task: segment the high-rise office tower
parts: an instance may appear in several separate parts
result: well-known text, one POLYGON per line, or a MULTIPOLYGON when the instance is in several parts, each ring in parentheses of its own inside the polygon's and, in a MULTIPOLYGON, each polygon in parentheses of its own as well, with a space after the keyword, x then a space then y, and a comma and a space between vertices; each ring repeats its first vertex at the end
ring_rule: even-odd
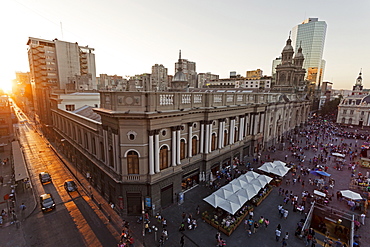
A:
POLYGON ((298 25, 293 28, 291 37, 294 50, 298 50, 300 46, 302 48, 302 52, 305 58, 303 66, 306 70, 306 74, 305 79, 311 82, 315 82, 317 88, 322 84, 325 66, 325 60, 322 59, 323 57, 324 46, 326 33, 327 25, 325 21, 319 21, 318 18, 308 18, 298 25))

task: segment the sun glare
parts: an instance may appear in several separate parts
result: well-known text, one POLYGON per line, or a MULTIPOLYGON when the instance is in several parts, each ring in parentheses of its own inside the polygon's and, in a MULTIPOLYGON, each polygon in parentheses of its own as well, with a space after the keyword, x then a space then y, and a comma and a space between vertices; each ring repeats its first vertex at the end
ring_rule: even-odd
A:
POLYGON ((12 81, 8 79, 0 79, 0 89, 6 93, 10 93, 12 90, 12 81))

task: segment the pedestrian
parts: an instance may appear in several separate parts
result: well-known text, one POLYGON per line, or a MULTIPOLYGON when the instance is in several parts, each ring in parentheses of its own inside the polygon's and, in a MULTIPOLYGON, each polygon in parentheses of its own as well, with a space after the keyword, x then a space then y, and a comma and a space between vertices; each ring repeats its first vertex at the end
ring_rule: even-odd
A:
POLYGON ((288 215, 289 211, 288 213, 288 210, 285 209, 283 215, 284 219, 287 219, 288 215))
POLYGON ((365 220, 366 216, 363 212, 360 216, 361 218, 361 224, 364 225, 365 225, 365 220))
POLYGON ((252 218, 248 219, 248 229, 251 230, 254 222, 252 218))
POLYGON ((200 211, 200 209, 199 204, 196 209, 196 214, 199 215, 200 211))
POLYGON ((162 228, 166 228, 167 226, 167 221, 163 216, 162 221, 162 228))
POLYGON ((265 222, 265 228, 266 230, 269 224, 270 223, 268 219, 265 219, 264 224, 265 222))
POLYGON ((0 183, 3 184, 3 178, 4 177, 0 176, 0 183))
POLYGON ((248 237, 250 237, 252 233, 251 230, 247 230, 248 237))
POLYGON ((218 243, 221 239, 221 233, 219 232, 217 232, 215 237, 217 242, 218 243))
POLYGON ((20 208, 23 212, 26 208, 26 207, 23 202, 20 206, 20 208))
POLYGON ((281 230, 281 226, 282 225, 278 224, 277 229, 281 230))
POLYGON ((282 232, 278 229, 275 230, 276 241, 278 242, 280 238, 281 233, 282 232))
POLYGON ((184 247, 185 242, 184 237, 184 235, 182 235, 180 239, 180 247, 184 247))
POLYGON ((317 238, 313 238, 312 241, 311 247, 316 247, 317 240, 315 239, 317 238))
POLYGON ((287 231, 283 239, 286 240, 288 240, 289 236, 289 233, 287 231))
POLYGON ((185 224, 183 221, 180 226, 179 231, 181 232, 185 231, 185 224))
POLYGON ((259 223, 256 221, 254 222, 253 233, 256 233, 257 232, 259 227, 259 223))
POLYGON ((264 223, 264 217, 262 216, 260 216, 260 220, 259 218, 258 222, 260 225, 264 223))

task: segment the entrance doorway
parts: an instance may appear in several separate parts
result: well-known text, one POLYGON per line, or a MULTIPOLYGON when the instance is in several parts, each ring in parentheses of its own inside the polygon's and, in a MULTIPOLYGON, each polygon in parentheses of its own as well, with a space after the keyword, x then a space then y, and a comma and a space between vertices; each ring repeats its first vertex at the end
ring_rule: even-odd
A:
POLYGON ((161 189, 161 207, 164 208, 168 207, 169 206, 173 203, 173 186, 172 184, 168 186, 161 189))

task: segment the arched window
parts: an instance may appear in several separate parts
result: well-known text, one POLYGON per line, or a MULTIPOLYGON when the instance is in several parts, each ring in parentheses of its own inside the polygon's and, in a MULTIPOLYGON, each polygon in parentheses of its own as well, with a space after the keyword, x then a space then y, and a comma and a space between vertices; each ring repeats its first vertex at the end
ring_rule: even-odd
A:
POLYGON ((127 155, 127 166, 128 174, 139 174, 139 157, 137 153, 138 152, 133 151, 129 151, 127 155))
POLYGON ((167 146, 163 146, 160 150, 160 170, 165 169, 168 167, 168 148, 167 146))
POLYGON ((184 159, 186 156, 186 144, 184 139, 181 139, 180 142, 180 159, 184 159))
POLYGON ((211 137, 211 151, 212 151, 216 149, 216 138, 217 138, 215 133, 213 133, 211 137))
POLYGON ((345 118, 342 118, 342 122, 344 125, 345 122, 345 118))
POLYGON ((197 137, 195 136, 193 137, 192 138, 192 156, 194 156, 198 154, 198 146, 197 137))
POLYGON ((235 127, 234 132, 235 132, 234 135, 234 142, 237 142, 238 140, 238 128, 235 127))
POLYGON ((348 124, 352 124, 352 118, 349 118, 348 124))
POLYGON ((228 144, 228 134, 227 130, 224 130, 224 146, 227 146, 228 144))

